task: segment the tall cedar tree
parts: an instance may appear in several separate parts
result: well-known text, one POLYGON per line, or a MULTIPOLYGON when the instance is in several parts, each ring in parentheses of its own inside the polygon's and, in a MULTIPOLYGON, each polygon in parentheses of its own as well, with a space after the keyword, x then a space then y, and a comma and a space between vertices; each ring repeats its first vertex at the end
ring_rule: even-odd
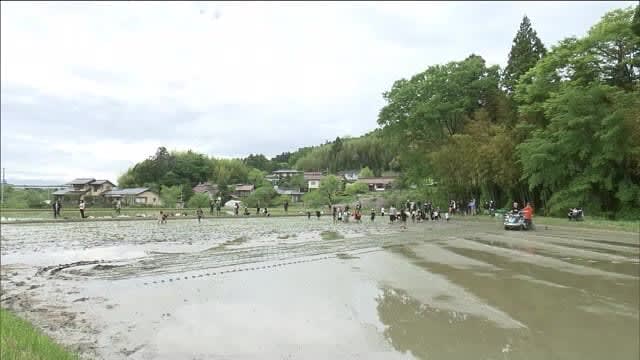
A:
POLYGON ((529 18, 525 15, 520 25, 520 27, 513 41, 513 44, 509 56, 508 63, 504 71, 504 76, 503 81, 505 87, 509 93, 513 92, 515 85, 520 77, 536 64, 546 53, 547 51, 536 32, 532 27, 529 18))
POLYGON ((632 30, 635 35, 640 36, 640 5, 636 6, 636 7, 632 23, 632 30))

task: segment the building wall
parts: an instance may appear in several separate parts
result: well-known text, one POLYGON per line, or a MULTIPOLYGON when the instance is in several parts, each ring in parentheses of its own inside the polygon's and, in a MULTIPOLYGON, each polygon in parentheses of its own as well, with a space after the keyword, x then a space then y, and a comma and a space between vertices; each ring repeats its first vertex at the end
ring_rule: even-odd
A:
POLYGON ((91 196, 98 196, 102 194, 107 191, 111 190, 112 188, 111 184, 107 183, 98 186, 90 185, 89 186, 91 190, 90 193, 91 196))
POLYGON ((151 191, 146 191, 142 193, 134 196, 133 197, 133 202, 131 203, 138 205, 145 205, 158 206, 162 205, 161 199, 160 199, 159 195, 151 191))

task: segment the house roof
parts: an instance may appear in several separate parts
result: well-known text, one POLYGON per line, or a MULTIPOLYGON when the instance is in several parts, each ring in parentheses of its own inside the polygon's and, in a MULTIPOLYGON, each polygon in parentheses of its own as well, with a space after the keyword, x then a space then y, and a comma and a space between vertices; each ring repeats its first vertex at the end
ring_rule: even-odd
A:
POLYGON ((67 188, 68 189, 64 189, 58 190, 52 193, 52 195, 82 195, 88 192, 88 190, 75 190, 67 188))
POLYGON ((374 178, 358 178, 357 182, 369 184, 384 184, 384 185, 392 183, 396 180, 396 177, 376 177, 374 178))
POLYGON ((77 178, 73 180, 70 182, 66 184, 69 185, 83 185, 88 184, 96 180, 93 178, 77 178))
POLYGON ((93 185, 100 185, 106 183, 108 183, 112 185, 116 185, 115 184, 108 180, 96 180, 90 183, 93 185))
POLYGON ((324 177, 321 172, 305 172, 304 174, 304 178, 306 181, 315 180, 320 180, 324 177))
POLYGON ((283 169, 279 170, 273 171, 274 174, 281 173, 297 173, 301 172, 301 171, 289 169, 283 169))
POLYGON ((248 184, 250 185, 246 185, 240 184, 241 185, 236 185, 235 190, 236 191, 253 191, 254 189, 254 185, 248 184))
POLYGON ((148 189, 150 188, 131 188, 121 189, 115 188, 115 189, 108 191, 104 193, 104 196, 120 196, 133 195, 137 195, 150 190, 148 189))
POLYGON ((196 193, 214 192, 218 190, 218 185, 216 184, 212 184, 209 182, 205 182, 207 183, 200 183, 194 187, 193 186, 193 191, 196 193))

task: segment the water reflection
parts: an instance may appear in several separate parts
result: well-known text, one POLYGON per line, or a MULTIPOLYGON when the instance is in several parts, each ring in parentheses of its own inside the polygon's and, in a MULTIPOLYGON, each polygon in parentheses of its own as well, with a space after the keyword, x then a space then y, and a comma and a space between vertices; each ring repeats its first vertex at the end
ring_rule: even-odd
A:
POLYGON ((640 332, 638 318, 638 282, 628 281, 621 283, 614 280, 573 274, 516 261, 493 254, 466 249, 447 248, 453 252, 500 267, 491 276, 423 259, 409 247, 395 248, 393 252, 408 259, 426 271, 444 276, 453 283, 462 287, 484 301, 526 325, 527 329, 510 329, 498 328, 488 321, 465 314, 438 310, 431 304, 425 304, 397 289, 386 287, 378 302, 379 317, 388 327, 384 334, 398 351, 410 351, 418 357, 425 359, 600 359, 612 357, 616 359, 638 359, 640 332))
POLYGON ((395 288, 387 287, 382 289, 383 293, 378 299, 378 312, 380 319, 387 327, 384 331, 384 335, 396 350, 403 352, 408 352, 420 359, 505 359, 517 358, 512 356, 522 351, 521 343, 527 342, 530 338, 528 329, 506 329, 497 327, 491 321, 463 313, 451 311, 444 311, 422 303, 411 297, 405 292, 395 288))

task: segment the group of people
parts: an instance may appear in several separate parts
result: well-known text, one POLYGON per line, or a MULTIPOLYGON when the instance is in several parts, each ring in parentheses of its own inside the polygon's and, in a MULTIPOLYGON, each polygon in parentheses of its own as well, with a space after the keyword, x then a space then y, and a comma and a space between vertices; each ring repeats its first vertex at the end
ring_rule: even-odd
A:
POLYGON ((526 204, 524 208, 520 207, 518 202, 514 202, 511 209, 511 213, 515 215, 522 215, 527 225, 530 226, 532 225, 533 209, 530 203, 531 202, 526 202, 526 204))
MULTIPOLYGON (((57 199, 51 204, 52 208, 54 219, 61 217, 62 203, 57 199)), ((81 218, 83 219, 87 217, 85 214, 86 207, 86 203, 84 199, 80 199, 78 203, 78 209, 80 213, 81 218)), ((121 215, 122 204, 120 199, 117 199, 114 203, 114 208, 117 215, 121 215)))
MULTIPOLYGON (((334 223, 341 222, 349 222, 352 215, 356 222, 360 223, 362 222, 363 212, 362 205, 359 201, 353 210, 347 205, 344 206, 344 208, 340 206, 332 206, 332 217, 334 223)), ((375 217, 375 209, 371 209, 371 221, 374 221, 375 217)))

